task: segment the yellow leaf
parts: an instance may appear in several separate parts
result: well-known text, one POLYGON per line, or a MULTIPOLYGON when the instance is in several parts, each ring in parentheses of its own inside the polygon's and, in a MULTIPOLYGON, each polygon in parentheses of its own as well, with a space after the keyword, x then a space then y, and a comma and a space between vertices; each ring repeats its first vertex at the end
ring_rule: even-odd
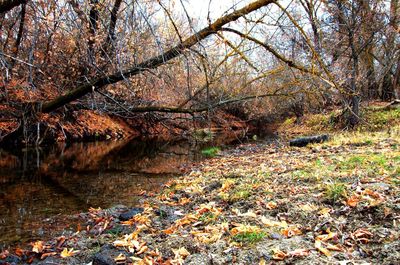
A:
POLYGON ((64 258, 70 257, 79 252, 79 251, 76 250, 75 252, 73 248, 67 249, 69 248, 64 248, 60 255, 63 259, 64 258))
POLYGON ((317 236, 316 239, 317 241, 321 241, 325 242, 333 238, 336 238, 337 237, 337 233, 333 232, 329 232, 328 234, 325 234, 317 236))
POLYGON ((322 246, 322 242, 318 240, 316 240, 315 243, 315 248, 324 254, 329 257, 331 256, 331 252, 327 249, 322 246))
POLYGON ((122 262, 126 261, 126 256, 123 254, 121 253, 113 260, 118 263, 118 262, 122 262))
POLYGON ((317 210, 319 208, 315 205, 311 204, 303 204, 305 205, 300 205, 299 208, 304 211, 307 212, 309 212, 317 210))
POLYGON ((265 216, 262 216, 261 219, 261 221, 265 226, 270 227, 278 226, 279 227, 288 227, 288 225, 286 221, 284 221, 280 222, 267 219, 265 216))
POLYGON ((259 265, 266 265, 266 262, 264 258, 261 258, 259 262, 259 265))
POLYGON ((190 252, 187 251, 186 248, 182 247, 178 249, 172 249, 172 250, 175 255, 175 259, 184 258, 185 258, 190 255, 190 252))
POLYGON ((136 254, 139 255, 147 251, 148 249, 148 247, 146 246, 144 246, 140 248, 136 254))
POLYGON ((333 251, 344 251, 343 247, 342 247, 338 245, 334 245, 327 243, 327 244, 326 248, 333 251))
POLYGON ((234 236, 238 234, 252 232, 259 232, 262 230, 259 227, 255 226, 239 224, 238 226, 232 229, 231 230, 231 235, 234 236))
POLYGON ((319 213, 320 215, 329 217, 330 215, 331 209, 329 208, 324 208, 320 210, 319 213))

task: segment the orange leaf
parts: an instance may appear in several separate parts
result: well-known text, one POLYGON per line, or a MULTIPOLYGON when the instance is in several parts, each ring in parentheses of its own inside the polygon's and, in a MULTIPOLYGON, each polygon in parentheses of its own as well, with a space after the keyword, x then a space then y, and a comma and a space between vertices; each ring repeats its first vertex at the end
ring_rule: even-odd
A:
POLYGON ((358 202, 359 204, 360 198, 358 195, 354 195, 352 196, 351 197, 347 199, 346 204, 351 207, 353 207, 357 206, 358 202))
POLYGON ((271 210, 277 208, 277 203, 272 201, 268 202, 266 205, 267 209, 271 210))
POLYGON ((294 236, 297 235, 301 235, 302 233, 300 229, 294 226, 290 227, 289 227, 282 230, 282 234, 285 236, 289 238, 294 236))
POLYGON ((163 230, 163 234, 164 233, 168 235, 172 234, 176 231, 176 227, 175 226, 171 226, 170 228, 163 230))
POLYGON ((25 251, 20 248, 16 248, 15 253, 17 256, 21 257, 24 253, 25 251))
POLYGON ((287 256, 288 255, 284 252, 278 249, 273 250, 274 253, 272 258, 275 260, 284 260, 287 256))
POLYGON ((50 253, 45 253, 41 255, 40 259, 42 260, 50 256, 54 256, 57 255, 57 252, 48 252, 50 253))

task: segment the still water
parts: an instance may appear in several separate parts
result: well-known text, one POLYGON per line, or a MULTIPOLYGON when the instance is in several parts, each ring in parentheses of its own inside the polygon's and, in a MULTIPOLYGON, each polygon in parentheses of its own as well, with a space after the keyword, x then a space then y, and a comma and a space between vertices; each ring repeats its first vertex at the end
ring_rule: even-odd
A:
POLYGON ((201 146, 186 142, 173 142, 142 140, 131 140, 127 141, 113 141, 107 142, 64 144, 48 148, 30 149, 0 150, 0 250, 8 246, 49 237, 49 230, 70 228, 75 229, 78 221, 73 219, 67 220, 66 216, 86 211, 91 207, 98 207, 105 208, 120 204, 131 206, 137 205, 142 191, 152 192, 159 190, 163 183, 173 177, 179 176, 182 167, 195 161, 202 159, 200 152, 201 146))

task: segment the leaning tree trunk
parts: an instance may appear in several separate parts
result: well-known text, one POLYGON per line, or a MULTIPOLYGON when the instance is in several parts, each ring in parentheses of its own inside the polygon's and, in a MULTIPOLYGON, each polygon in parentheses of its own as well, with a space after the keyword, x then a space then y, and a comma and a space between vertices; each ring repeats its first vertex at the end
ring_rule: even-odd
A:
POLYGON ((42 112, 48 113, 57 109, 92 92, 108 85, 113 84, 140 73, 147 69, 154 69, 179 56, 186 50, 190 48, 204 39, 220 30, 225 25, 236 20, 245 15, 277 1, 275 0, 259 0, 218 19, 213 23, 199 31, 169 50, 162 54, 149 59, 139 64, 135 65, 130 68, 117 72, 113 74, 100 77, 94 80, 50 101, 42 104, 42 112))
MULTIPOLYGON (((38 113, 49 113, 69 103, 95 91, 108 85, 113 84, 138 74, 148 69, 154 69, 181 55, 185 51, 211 35, 216 33, 221 30, 223 26, 240 18, 252 12, 272 3, 275 3, 279 0, 258 0, 242 8, 224 16, 219 18, 213 23, 192 35, 187 39, 182 41, 174 47, 157 56, 151 58, 141 63, 134 65, 129 68, 121 70, 113 74, 101 76, 89 82, 74 89, 67 93, 47 102, 40 102, 34 103, 35 109, 28 110, 32 116, 36 117, 38 113)), ((21 127, 33 125, 24 123, 22 126, 11 135, 9 135, 5 138, 12 139, 17 138, 21 136, 21 131, 25 131, 21 127)), ((182 112, 182 110, 171 108, 161 109, 156 107, 155 109, 145 109, 142 111, 153 111, 182 112)), ((22 121, 26 113, 24 113, 20 119, 22 125, 22 121)), ((190 109, 188 113, 193 113, 190 109)), ((0 140, 1 142, 4 138, 0 140)))

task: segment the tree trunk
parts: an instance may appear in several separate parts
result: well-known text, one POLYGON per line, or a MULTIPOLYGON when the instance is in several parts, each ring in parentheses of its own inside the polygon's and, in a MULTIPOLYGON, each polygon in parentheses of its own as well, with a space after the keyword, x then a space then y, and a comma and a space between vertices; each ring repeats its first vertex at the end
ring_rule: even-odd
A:
POLYGON ((393 82, 394 92, 395 99, 400 99, 400 85, 399 87, 400 81, 400 60, 398 60, 397 65, 397 67, 393 82))
POLYGON ((395 30, 397 30, 399 14, 398 16, 399 6, 399 0, 391 0, 390 5, 390 14, 389 27, 390 27, 387 39, 387 46, 385 55, 386 67, 386 73, 383 79, 381 99, 385 101, 390 101, 395 97, 395 93, 393 83, 394 85, 392 74, 393 61, 392 59, 395 52, 395 47, 396 49, 395 42, 395 30))
POLYGON ((112 52, 114 43, 116 37, 115 34, 115 30, 118 17, 118 12, 120 8, 122 1, 123 0, 116 0, 114 4, 113 8, 111 12, 110 20, 107 37, 106 38, 104 42, 102 50, 103 56, 108 55, 109 57, 112 52))

